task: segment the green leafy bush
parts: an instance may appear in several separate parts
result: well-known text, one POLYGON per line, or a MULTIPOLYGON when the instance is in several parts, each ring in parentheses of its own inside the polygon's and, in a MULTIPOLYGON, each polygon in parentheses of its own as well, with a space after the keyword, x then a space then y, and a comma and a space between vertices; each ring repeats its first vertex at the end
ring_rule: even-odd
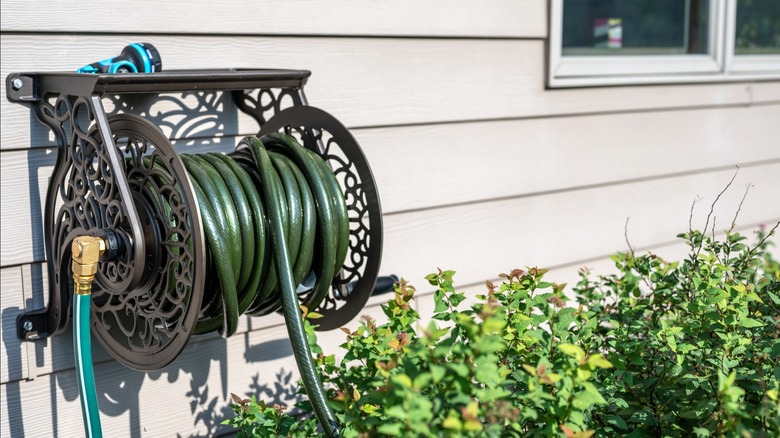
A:
MULTIPOLYGON (((668 262, 652 254, 636 255, 633 251, 612 256, 618 273, 594 278, 585 270, 572 292, 577 302, 568 306, 564 286, 545 280, 545 269, 514 270, 501 276, 504 282, 497 286, 487 281, 486 293, 470 300, 453 288, 453 271, 441 271, 426 278, 435 288, 435 309, 432 321, 421 321, 411 302, 416 289, 402 281, 396 288, 394 298, 382 307, 389 320, 383 325, 365 317, 355 331, 345 329, 344 359, 337 362, 333 355, 324 355, 309 324, 309 336, 333 407, 345 427, 344 436, 610 436, 780 436, 780 267, 768 252, 770 232, 758 232, 758 242, 750 247, 741 234, 727 232, 722 242, 695 230, 680 235, 690 247, 690 256, 679 262, 668 262)), ((226 421, 248 436, 312 436, 318 426, 311 415, 292 416, 262 403, 236 398, 233 408, 239 416, 226 421)), ((306 412, 308 401, 298 405, 306 412)))

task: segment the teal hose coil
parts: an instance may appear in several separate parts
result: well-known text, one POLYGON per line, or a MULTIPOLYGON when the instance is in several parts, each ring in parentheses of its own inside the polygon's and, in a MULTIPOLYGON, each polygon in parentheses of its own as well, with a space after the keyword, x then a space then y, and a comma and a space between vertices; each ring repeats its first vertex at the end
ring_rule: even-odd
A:
POLYGON ((102 438, 102 431, 99 414, 99 409, 94 376, 92 357, 90 323, 91 301, 91 294, 73 294, 73 339, 78 385, 86 436, 90 438, 102 438))
POLYGON ((349 241, 349 221, 345 199, 334 174, 320 156, 304 148, 293 137, 274 133, 261 140, 253 136, 244 138, 233 154, 185 154, 181 156, 195 192, 206 237, 207 271, 201 316, 195 329, 196 334, 218 331, 225 337, 235 334, 240 314, 258 316, 281 310, 285 317, 289 337, 304 386, 318 420, 328 436, 339 436, 339 424, 330 408, 306 338, 300 304, 314 310, 325 297, 346 257, 349 241), (314 286, 298 295, 298 287, 309 277, 315 278, 314 286))

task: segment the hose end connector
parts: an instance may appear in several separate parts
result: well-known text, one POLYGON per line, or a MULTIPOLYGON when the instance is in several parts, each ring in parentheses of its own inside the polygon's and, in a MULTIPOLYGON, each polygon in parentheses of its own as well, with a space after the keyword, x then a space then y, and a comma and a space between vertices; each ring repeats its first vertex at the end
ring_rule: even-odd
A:
POLYGON ((80 295, 90 295, 92 288, 92 283, 97 272, 97 267, 100 257, 107 249, 107 244, 105 240, 101 238, 92 236, 80 236, 74 239, 71 247, 72 253, 72 270, 74 282, 74 293, 80 295))

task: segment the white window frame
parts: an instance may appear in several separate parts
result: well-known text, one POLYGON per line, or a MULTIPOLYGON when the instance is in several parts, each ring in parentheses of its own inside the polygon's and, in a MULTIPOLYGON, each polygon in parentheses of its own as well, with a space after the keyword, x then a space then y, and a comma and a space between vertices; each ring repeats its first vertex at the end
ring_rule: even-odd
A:
POLYGON ((563 0, 550 0, 550 23, 548 85, 552 88, 639 84, 687 83, 697 82, 737 81, 780 78, 780 55, 735 55, 734 48, 737 0, 710 0, 709 54, 606 56, 562 56, 563 0))

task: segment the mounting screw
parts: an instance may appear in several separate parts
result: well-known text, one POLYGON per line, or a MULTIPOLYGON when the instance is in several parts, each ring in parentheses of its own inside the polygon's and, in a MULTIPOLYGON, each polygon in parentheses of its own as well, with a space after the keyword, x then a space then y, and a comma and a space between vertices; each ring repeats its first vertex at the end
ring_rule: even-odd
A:
POLYGON ((12 80, 12 88, 17 91, 19 91, 23 86, 24 85, 22 80, 20 78, 16 78, 12 80))
POLYGON ((32 322, 28 320, 25 320, 23 323, 23 327, 24 331, 28 332, 32 330, 33 326, 32 322))

